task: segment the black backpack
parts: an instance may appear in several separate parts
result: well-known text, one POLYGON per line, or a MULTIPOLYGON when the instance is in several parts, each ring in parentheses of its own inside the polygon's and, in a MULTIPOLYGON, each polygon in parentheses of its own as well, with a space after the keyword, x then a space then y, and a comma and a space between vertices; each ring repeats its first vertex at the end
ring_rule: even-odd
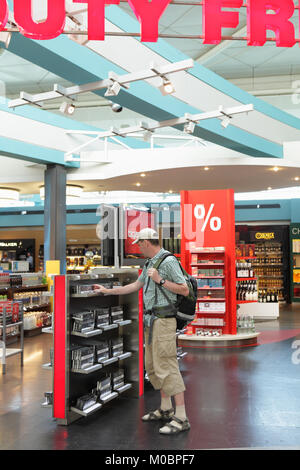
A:
MULTIPOLYGON (((156 264, 152 267, 158 270, 160 265, 166 258, 170 256, 174 256, 178 263, 185 278, 189 291, 188 296, 177 295, 177 300, 175 306, 176 311, 174 315, 177 321, 177 329, 182 330, 185 326, 193 321, 195 317, 197 298, 198 293, 197 290, 198 289, 197 280, 192 276, 187 273, 183 268, 176 256, 169 252, 167 252, 155 263, 156 264)), ((170 305, 174 308, 174 305, 168 296, 165 289, 163 289, 160 285, 156 285, 167 300, 170 305)))

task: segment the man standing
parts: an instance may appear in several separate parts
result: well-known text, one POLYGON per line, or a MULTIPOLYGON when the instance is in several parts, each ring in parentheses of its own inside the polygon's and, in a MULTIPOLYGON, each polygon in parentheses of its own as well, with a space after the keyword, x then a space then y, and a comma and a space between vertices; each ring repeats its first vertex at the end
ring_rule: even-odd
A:
POLYGON ((167 423, 158 431, 162 434, 173 434, 190 429, 190 425, 186 415, 184 397, 185 386, 178 366, 176 340, 176 320, 172 311, 170 304, 158 286, 167 290, 167 297, 175 304, 178 295, 188 296, 189 290, 177 260, 172 256, 167 257, 161 264, 158 271, 154 266, 166 252, 159 244, 159 237, 157 232, 149 227, 139 232, 133 244, 137 243, 143 256, 148 259, 140 276, 134 283, 111 290, 95 284, 93 289, 99 289, 103 294, 118 295, 128 294, 137 291, 143 287, 144 295, 145 358, 145 366, 149 379, 155 390, 160 390, 161 398, 161 404, 159 409, 150 412, 141 418, 144 422, 162 420, 167 423), (172 405, 172 395, 176 405, 175 414, 172 405))

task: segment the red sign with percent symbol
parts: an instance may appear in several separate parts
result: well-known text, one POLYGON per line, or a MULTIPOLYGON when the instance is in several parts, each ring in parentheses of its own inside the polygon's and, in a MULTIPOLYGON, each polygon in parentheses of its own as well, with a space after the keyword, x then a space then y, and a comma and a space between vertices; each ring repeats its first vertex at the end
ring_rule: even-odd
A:
POLYGON ((236 334, 236 297, 235 274, 235 227, 234 190, 228 190, 188 191, 181 191, 181 260, 184 268, 191 273, 191 251, 196 248, 206 248, 211 247, 225 249, 225 285, 226 307, 226 322, 224 333, 236 334))

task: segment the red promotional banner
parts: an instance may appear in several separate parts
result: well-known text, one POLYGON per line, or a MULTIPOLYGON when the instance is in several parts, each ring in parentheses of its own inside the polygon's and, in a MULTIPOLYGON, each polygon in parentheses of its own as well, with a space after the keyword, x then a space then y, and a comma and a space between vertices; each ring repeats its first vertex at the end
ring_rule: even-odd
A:
POLYGON ((185 191, 181 192, 181 260, 184 267, 187 271, 191 273, 191 250, 198 248, 213 248, 225 251, 225 281, 226 303, 226 320, 224 333, 236 334, 236 297, 235 274, 235 223, 234 200, 234 194, 233 190, 212 190, 210 191, 185 191))
MULTIPOLYGON (((247 34, 245 38, 249 46, 263 46, 267 40, 274 40, 267 36, 267 31, 275 32, 276 47, 291 47, 296 43, 295 28, 291 20, 296 10, 296 6, 293 0, 248 0, 245 6, 244 0, 202 0, 202 18, 200 10, 198 19, 199 27, 199 37, 206 44, 219 44, 222 39, 222 29, 227 28, 237 28, 240 23, 240 10, 246 7, 247 15, 247 34), (204 29, 201 35, 201 23, 204 29)), ((65 25, 66 9, 66 0, 47 0, 48 12, 47 17, 35 23, 32 18, 32 8, 33 0, 14 0, 14 19, 20 31, 23 35, 32 39, 46 40, 54 38, 62 34, 65 25)), ((157 42, 159 35, 159 21, 172 0, 128 0, 128 3, 139 21, 141 29, 141 42, 157 42)), ((84 4, 87 10, 88 40, 105 40, 105 6, 113 4, 118 5, 121 0, 73 0, 73 3, 84 4)), ((5 29, 8 19, 8 5, 7 0, 0 0, 0 30, 5 29)), ((200 2, 194 5, 201 6, 200 2)), ((232 39, 226 35, 226 39, 232 39)))
POLYGON ((144 211, 135 210, 131 210, 125 211, 125 248, 124 252, 125 256, 132 255, 140 254, 139 248, 137 244, 132 245, 132 243, 136 238, 138 232, 143 229, 149 227, 155 229, 154 214, 149 213, 144 211))

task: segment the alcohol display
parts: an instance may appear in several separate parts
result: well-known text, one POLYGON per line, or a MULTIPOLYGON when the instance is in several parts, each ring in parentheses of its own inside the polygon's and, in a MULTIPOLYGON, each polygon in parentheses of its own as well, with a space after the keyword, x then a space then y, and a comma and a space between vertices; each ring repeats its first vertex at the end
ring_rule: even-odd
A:
POLYGON ((284 271, 284 263, 282 245, 280 242, 261 242, 256 244, 255 251, 255 255, 257 258, 253 264, 255 271, 255 273, 259 280, 258 283, 258 288, 260 292, 259 301, 266 302, 273 302, 285 300, 284 271), (272 299, 278 299, 276 300, 270 300, 272 299))

